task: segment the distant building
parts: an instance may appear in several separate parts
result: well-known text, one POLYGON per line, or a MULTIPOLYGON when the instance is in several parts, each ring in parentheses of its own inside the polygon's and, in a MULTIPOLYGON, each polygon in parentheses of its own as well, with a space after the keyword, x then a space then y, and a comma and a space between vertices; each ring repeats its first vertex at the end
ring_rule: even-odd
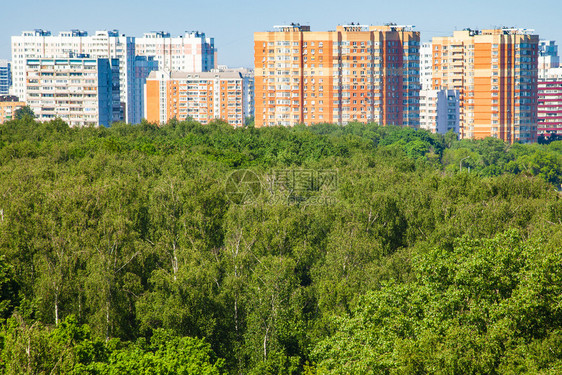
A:
POLYGON ((0 60, 0 95, 8 95, 12 84, 11 63, 7 60, 0 60))
POLYGON ((71 126, 83 126, 98 125, 109 126, 112 122, 120 120, 119 59, 93 58, 82 58, 50 59, 44 58, 42 59, 29 59, 25 62, 27 103, 34 113, 39 121, 48 121, 59 117, 71 126))
POLYGON ((136 54, 140 56, 153 56, 155 60, 159 62, 159 70, 191 72, 205 72, 210 70, 216 68, 216 51, 214 43, 214 38, 206 37, 205 33, 196 31, 190 32, 186 32, 183 36, 173 37, 167 32, 162 31, 146 33, 141 37, 135 39, 135 44, 136 54))
POLYGON ((556 68, 560 66, 558 52, 558 47, 554 41, 550 40, 539 40, 539 47, 538 70, 539 78, 544 78, 548 70, 552 68, 556 68))
POLYGON ((146 80, 150 73, 150 72, 158 70, 158 62, 152 57, 140 56, 136 56, 133 62, 133 67, 127 76, 128 82, 127 87, 130 89, 128 93, 129 97, 128 104, 131 108, 128 109, 129 115, 128 122, 132 124, 138 124, 146 115, 144 111, 145 106, 144 99, 144 91, 146 80))
POLYGON ((152 71, 147 79, 145 93, 145 110, 147 121, 159 124, 164 124, 174 118, 181 121, 191 119, 206 124, 214 119, 221 119, 234 126, 242 126, 246 116, 244 102, 244 78, 240 72, 206 72, 196 73, 180 72, 152 71))
POLYGON ((117 30, 105 31, 96 31, 94 35, 89 35, 86 31, 78 30, 64 31, 55 36, 49 31, 37 29, 30 31, 25 31, 19 36, 12 36, 13 93, 21 98, 26 98, 25 85, 25 66, 27 59, 48 58, 68 58, 87 55, 93 58, 119 59, 119 79, 122 120, 131 123, 138 123, 145 116, 142 90, 146 78, 151 71, 159 69, 174 71, 208 71, 216 67, 216 51, 213 38, 206 37, 203 32, 186 32, 183 36, 172 37, 167 32, 153 32, 144 34, 141 38, 130 37, 120 34, 117 30))
POLYGON ((562 136, 562 67, 547 69, 543 77, 539 79, 538 88, 538 133, 547 136, 554 135, 562 136))
POLYGON ((436 133, 444 134, 450 131, 457 133, 459 132, 459 92, 456 90, 420 90, 420 128, 436 133))
POLYGON ((381 27, 353 24, 338 26, 335 31, 312 32, 309 26, 294 24, 275 27, 276 31, 254 33, 255 81, 255 126, 310 124, 325 122, 343 124, 351 122, 390 124, 419 127, 419 59, 420 33, 415 31, 410 26, 386 25, 381 27))
POLYGON ((15 96, 2 95, 0 98, 0 125, 7 121, 14 119, 15 112, 26 105, 26 103, 21 101, 15 96))
POLYGON ((246 116, 254 116, 255 101, 254 84, 254 70, 245 68, 229 68, 224 65, 219 65, 217 69, 213 69, 212 72, 237 72, 241 74, 244 80, 243 88, 244 90, 243 94, 244 100, 244 108, 246 116))
MULTIPOLYGON (((19 36, 12 36, 13 93, 21 98, 26 98, 26 74, 25 69, 27 59, 40 59, 67 58, 87 55, 92 58, 104 58, 108 59, 117 58, 120 66, 120 76, 119 80, 121 100, 125 109, 130 98, 128 91, 127 78, 133 68, 134 56, 134 38, 123 36, 117 30, 107 31, 96 31, 94 35, 90 35, 85 31, 79 30, 63 31, 56 35, 51 35, 51 32, 38 29, 31 31, 25 31, 19 36)), ((128 117, 134 117, 134 114, 124 113, 122 120, 128 121, 128 117)))
POLYGON ((423 43, 420 49, 420 80, 421 90, 430 90, 432 87, 432 79, 433 73, 432 60, 432 43, 423 43))
POLYGON ((537 87, 538 37, 527 30, 502 28, 491 30, 471 30, 455 31, 451 37, 436 37, 432 39, 433 77, 433 89, 438 90, 446 89, 459 91, 460 99, 460 138, 484 138, 489 136, 496 137, 510 143, 517 142, 537 142, 537 87))

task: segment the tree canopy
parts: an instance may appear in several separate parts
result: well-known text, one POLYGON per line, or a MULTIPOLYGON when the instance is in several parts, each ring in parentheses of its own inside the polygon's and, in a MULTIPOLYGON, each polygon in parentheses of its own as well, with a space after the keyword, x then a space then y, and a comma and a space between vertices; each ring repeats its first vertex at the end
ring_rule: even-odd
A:
POLYGON ((26 105, 26 106, 23 107, 18 109, 14 112, 14 119, 19 120, 20 120, 26 117, 35 118, 35 115, 33 111, 30 107, 26 105))
POLYGON ((161 127, 145 122, 138 125, 115 124, 109 128, 70 128, 61 120, 41 123, 28 116, 0 125, 0 374, 227 373, 268 374, 376 373, 401 374, 446 373, 555 373, 562 372, 561 299, 562 141, 529 145, 509 145, 495 139, 457 141, 453 134, 439 135, 408 128, 362 124, 256 128, 250 125, 236 129, 218 120, 204 126, 193 121, 172 121, 161 127))

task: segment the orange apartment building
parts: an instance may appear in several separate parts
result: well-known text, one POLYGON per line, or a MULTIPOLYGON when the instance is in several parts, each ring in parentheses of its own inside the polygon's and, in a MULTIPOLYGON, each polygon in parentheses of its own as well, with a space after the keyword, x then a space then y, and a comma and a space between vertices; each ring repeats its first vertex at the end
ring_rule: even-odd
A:
POLYGON ((24 107, 27 103, 20 101, 16 96, 0 96, 0 125, 7 121, 14 119, 15 112, 19 109, 24 107))
POLYGON ((432 41, 433 89, 452 89, 460 91, 460 121, 459 125, 461 138, 484 138, 490 136, 499 138, 509 143, 518 142, 528 143, 537 141, 537 93, 538 35, 532 35, 528 30, 503 28, 481 31, 468 29, 454 32, 452 37, 435 37, 432 41))
POLYGON ((162 125, 174 118, 180 121, 190 119, 206 124, 214 119, 221 119, 234 126, 243 126, 245 118, 244 79, 239 72, 200 72, 196 73, 157 71, 152 71, 147 79, 145 89, 145 114, 148 121, 162 125))
POLYGON ((276 31, 254 33, 255 80, 255 125, 260 126, 308 124, 325 122, 343 124, 351 122, 372 122, 419 127, 419 58, 420 34, 408 26, 387 25, 383 26, 348 25, 338 26, 335 31, 311 32, 309 26, 292 24, 285 26, 275 26, 276 31))

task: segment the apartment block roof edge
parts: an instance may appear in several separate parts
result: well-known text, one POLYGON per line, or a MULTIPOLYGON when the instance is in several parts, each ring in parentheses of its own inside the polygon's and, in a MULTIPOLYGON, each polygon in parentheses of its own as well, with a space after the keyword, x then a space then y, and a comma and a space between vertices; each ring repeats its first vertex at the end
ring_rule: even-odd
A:
POLYGON ((242 73, 234 71, 222 72, 194 72, 172 71, 167 71, 160 70, 156 71, 151 71, 147 79, 157 79, 161 77, 163 78, 165 77, 169 79, 213 79, 217 78, 222 79, 232 79, 243 78, 242 73))
MULTIPOLYGON (((352 23, 339 24, 338 27, 341 27, 345 31, 351 32, 356 31, 375 31, 379 28, 387 28, 391 31, 414 31, 415 25, 399 25, 395 23, 386 23, 382 25, 363 24, 356 22, 350 22, 352 23)), ((310 32, 311 30, 310 25, 302 25, 299 23, 292 23, 288 24, 273 25, 274 32, 310 32)))
MULTIPOLYGON (((55 36, 50 30, 38 29, 34 29, 32 30, 23 30, 19 36, 24 37, 36 36, 49 37, 83 37, 94 36, 123 37, 128 35, 124 33, 120 34, 118 29, 106 30, 96 30, 92 35, 87 31, 78 29, 64 30, 59 31, 55 36)), ((172 34, 167 31, 153 31, 145 32, 142 36, 134 38, 144 38, 148 37, 155 38, 173 38, 172 34)), ((200 37, 205 38, 207 33, 196 30, 186 30, 183 35, 176 36, 180 38, 187 36, 200 37)), ((135 36, 129 35, 130 38, 135 36)))
POLYGON ((506 35, 513 34, 535 35, 535 29, 522 28, 512 27, 501 26, 501 27, 478 28, 470 28, 468 27, 461 30, 464 31, 468 31, 470 36, 482 35, 486 35, 485 32, 490 31, 499 31, 506 35))

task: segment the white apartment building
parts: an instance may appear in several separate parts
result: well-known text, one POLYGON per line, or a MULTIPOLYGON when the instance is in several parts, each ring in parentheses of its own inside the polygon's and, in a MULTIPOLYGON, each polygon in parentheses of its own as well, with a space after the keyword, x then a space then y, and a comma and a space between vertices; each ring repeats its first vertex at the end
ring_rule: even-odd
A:
POLYGON ((432 61, 432 43, 423 43, 420 48, 420 80, 421 90, 430 90, 432 87, 432 78, 433 74, 432 61))
POLYGON ((123 109, 123 120, 127 120, 131 115, 125 111, 130 98, 127 81, 134 63, 134 38, 120 35, 117 30, 107 31, 96 31, 94 35, 89 36, 87 32, 79 30, 63 31, 56 36, 47 31, 39 29, 33 31, 25 31, 19 36, 12 36, 12 54, 13 88, 12 93, 24 100, 27 100, 25 79, 26 75, 25 69, 28 59, 84 57, 109 59, 114 58, 119 59, 119 69, 120 75, 119 80, 121 101, 123 109))
POLYGON ((230 68, 225 65, 219 65, 217 69, 210 70, 213 72, 227 72, 240 73, 244 80, 243 85, 244 109, 245 116, 254 117, 255 100, 254 89, 254 70, 246 68, 230 68))
POLYGON ((142 37, 135 39, 136 54, 140 56, 154 56, 154 58, 159 64, 159 70, 191 72, 206 72, 216 68, 216 50, 214 44, 214 38, 206 37, 205 33, 202 33, 197 31, 187 32, 182 36, 172 37, 169 32, 160 31, 156 32, 145 33, 142 37))
POLYGON ((432 43, 423 43, 420 49, 420 81, 422 89, 420 91, 420 128, 436 133, 444 134, 451 130, 457 134, 459 131, 459 90, 436 90, 432 89, 433 68, 432 64, 433 60, 432 55, 432 43))
POLYGON ((57 118, 61 118, 71 126, 108 126, 113 122, 119 120, 120 114, 119 78, 119 59, 89 58, 40 58, 38 59, 27 59, 25 74, 25 90, 27 98, 27 104, 33 111, 39 121, 48 121, 57 118))
POLYGON ((146 33, 142 38, 128 37, 115 30, 109 31, 96 31, 94 35, 90 35, 85 31, 77 30, 65 31, 53 36, 50 31, 38 29, 32 31, 25 31, 19 36, 12 36, 12 52, 13 88, 10 92, 23 100, 26 100, 25 70, 27 59, 84 57, 97 58, 118 58, 120 71, 119 84, 120 88, 122 119, 129 123, 138 123, 144 117, 143 88, 148 74, 159 67, 164 70, 194 72, 208 71, 216 67, 216 51, 213 38, 207 38, 203 32, 186 32, 183 36, 171 37, 169 33, 163 32, 146 33))
POLYGON ((539 43, 538 71, 539 78, 546 78, 549 73, 550 69, 557 68, 560 66, 560 62, 558 54, 558 47, 554 41, 550 40, 540 40, 539 43))
POLYGON ((428 89, 420 91, 420 128, 436 133, 444 134, 450 131, 457 133, 459 132, 459 91, 455 90, 435 90, 428 89))

